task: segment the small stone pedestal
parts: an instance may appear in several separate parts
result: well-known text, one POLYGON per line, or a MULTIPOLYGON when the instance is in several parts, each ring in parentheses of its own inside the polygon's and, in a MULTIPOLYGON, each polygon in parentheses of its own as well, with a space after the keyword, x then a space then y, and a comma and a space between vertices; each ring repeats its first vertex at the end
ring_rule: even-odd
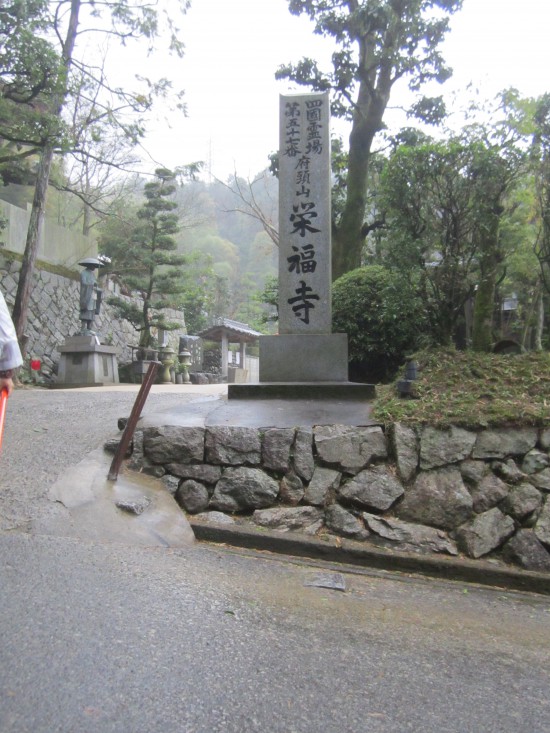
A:
POLYGON ((115 347, 100 344, 96 335, 77 335, 66 339, 63 345, 58 348, 61 355, 58 372, 58 380, 54 386, 58 388, 71 387, 102 386, 119 383, 118 368, 116 357, 117 351, 115 347))

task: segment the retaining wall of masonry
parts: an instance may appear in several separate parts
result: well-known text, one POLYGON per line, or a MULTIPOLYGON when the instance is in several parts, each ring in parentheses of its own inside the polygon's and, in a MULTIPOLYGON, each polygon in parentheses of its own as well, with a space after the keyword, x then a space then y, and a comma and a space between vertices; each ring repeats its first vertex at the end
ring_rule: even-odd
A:
POLYGON ((159 477, 185 511, 204 521, 249 523, 276 530, 322 536, 340 536, 409 552, 463 555, 511 563, 530 570, 550 572, 550 430, 531 427, 480 430, 419 428, 395 424, 388 426, 353 427, 341 425, 261 429, 238 427, 149 427, 135 433, 130 467, 159 477))

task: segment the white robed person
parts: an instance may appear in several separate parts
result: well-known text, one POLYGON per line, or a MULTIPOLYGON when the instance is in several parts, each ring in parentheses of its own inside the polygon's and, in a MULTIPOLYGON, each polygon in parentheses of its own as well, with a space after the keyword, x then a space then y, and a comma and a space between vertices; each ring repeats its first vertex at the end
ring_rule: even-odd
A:
POLYGON ((5 389, 9 397, 13 390, 13 377, 15 369, 23 364, 23 360, 19 346, 15 328, 3 295, 0 291, 0 392, 5 389))

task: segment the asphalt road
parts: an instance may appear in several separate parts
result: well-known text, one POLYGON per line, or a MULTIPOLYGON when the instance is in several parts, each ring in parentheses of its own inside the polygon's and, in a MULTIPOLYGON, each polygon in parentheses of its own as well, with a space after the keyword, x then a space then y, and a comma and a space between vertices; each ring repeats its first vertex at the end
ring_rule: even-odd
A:
MULTIPOLYGON (((278 733, 401 733, 546 733, 550 732, 550 603, 547 597, 383 573, 373 573, 197 544, 187 549, 171 550, 43 536, 27 532, 28 519, 48 511, 47 487, 64 471, 116 430, 116 418, 129 412, 133 396, 119 393, 47 392, 29 390, 16 393, 10 406, 10 428, 0 462, 0 502, 5 527, 0 533, 0 732, 5 733, 241 733, 267 731, 278 733), (347 584, 344 592, 309 585, 320 574, 342 573, 347 584)), ((158 395, 155 409, 172 406, 182 395, 158 395)))

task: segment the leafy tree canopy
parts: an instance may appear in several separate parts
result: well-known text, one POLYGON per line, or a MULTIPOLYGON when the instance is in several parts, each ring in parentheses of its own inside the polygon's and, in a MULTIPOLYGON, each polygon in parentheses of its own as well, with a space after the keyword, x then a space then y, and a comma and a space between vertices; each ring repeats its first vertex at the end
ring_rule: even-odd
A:
MULTIPOLYGON (((282 65, 277 72, 277 78, 287 78, 318 91, 332 90, 334 94, 332 111, 335 116, 353 118, 357 105, 382 103, 397 80, 408 77, 410 89, 417 90, 426 82, 432 80, 443 82, 450 76, 450 70, 445 64, 438 47, 449 28, 449 16, 461 8, 462 0, 308 0, 289 0, 289 11, 295 15, 307 14, 315 24, 315 34, 333 37, 339 47, 332 57, 333 68, 329 71, 321 70, 315 60, 304 58, 295 65, 282 65)), ((433 117, 440 98, 433 102, 422 101, 419 110, 424 109, 433 117)))
MULTIPOLYGON (((336 44, 331 70, 322 70, 314 59, 304 58, 296 64, 283 65, 276 73, 276 78, 285 78, 316 91, 332 90, 332 111, 334 115, 351 120, 351 128, 345 202, 340 219, 334 233, 333 260, 333 276, 337 277, 361 264, 361 255, 366 233, 364 227, 367 204, 368 174, 373 138, 383 127, 383 119, 393 86, 400 79, 407 79, 412 90, 418 91, 425 82, 432 80, 443 82, 449 77, 450 71, 444 62, 439 46, 449 28, 449 17, 462 6, 461 0, 338 0, 289 0, 289 11, 295 15, 306 14, 314 21, 316 33, 333 38, 336 44)), ((432 121, 439 119, 442 112, 441 99, 419 102, 416 111, 432 121)))
POLYGON ((5 182, 27 183, 31 180, 26 160, 51 137, 61 138, 64 127, 53 112, 51 103, 52 95, 58 90, 59 80, 60 58, 52 43, 43 36, 53 21, 49 13, 49 3, 45 0, 14 0, 0 5, 0 174, 5 182))
MULTIPOLYGON (((101 119, 108 125, 120 129, 127 138, 136 142, 143 133, 141 121, 129 123, 124 119, 124 112, 130 109, 139 116, 151 106, 152 99, 164 93, 170 86, 170 82, 164 79, 154 82, 144 78, 145 91, 137 93, 109 84, 102 66, 94 59, 86 60, 86 46, 80 43, 83 35, 106 40, 114 39, 124 46, 131 39, 139 39, 151 49, 154 42, 160 35, 161 19, 168 25, 170 50, 182 55, 184 46, 179 40, 172 13, 161 13, 158 2, 152 4, 144 0, 69 0, 53 0, 47 6, 52 12, 42 36, 59 40, 59 68, 54 90, 49 101, 49 113, 61 128, 68 108, 67 101, 84 92, 92 103, 89 114, 85 116, 85 125, 91 125, 101 119)), ((12 316, 23 351, 26 341, 24 334, 27 321, 33 270, 36 262, 40 226, 45 210, 47 192, 55 154, 69 150, 71 145, 62 145, 55 134, 37 142, 40 152, 36 174, 34 195, 22 264, 12 316)), ((189 5, 189 0, 173 0, 170 9, 185 11, 189 5)), ((12 27, 20 30, 21 24, 13 21, 12 27)), ((77 137, 73 129, 72 136, 77 137)))
POLYGON ((518 179, 523 175, 525 154, 512 142, 498 144, 474 129, 442 141, 435 141, 425 137, 398 146, 389 159, 382 174, 381 201, 386 214, 387 230, 384 235, 386 262, 407 274, 413 280, 426 305, 432 337, 438 343, 449 344, 464 325, 464 306, 475 295, 473 331, 480 349, 488 349, 493 340, 491 330, 492 312, 497 280, 504 275, 506 258, 513 245, 512 228, 505 226, 519 205, 515 190, 518 179))

